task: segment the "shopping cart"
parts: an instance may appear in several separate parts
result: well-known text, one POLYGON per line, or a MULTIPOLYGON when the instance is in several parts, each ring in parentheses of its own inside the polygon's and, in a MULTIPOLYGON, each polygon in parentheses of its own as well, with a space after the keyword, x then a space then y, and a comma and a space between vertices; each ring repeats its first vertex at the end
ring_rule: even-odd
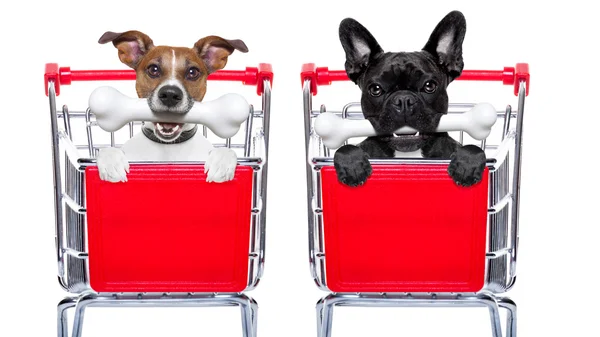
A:
MULTIPOLYGON (((506 336, 516 336, 516 305, 510 298, 503 296, 515 284, 518 236, 520 174, 524 104, 529 87, 529 72, 527 63, 497 71, 463 71, 459 80, 482 81, 497 81, 513 87, 519 102, 515 111, 510 104, 501 110, 496 109, 497 121, 489 136, 481 142, 475 142, 462 132, 449 133, 463 143, 475 143, 485 150, 488 159, 482 183, 466 189, 456 186, 446 172, 450 160, 415 158, 370 159, 374 172, 363 187, 351 188, 338 183, 333 163, 333 149, 327 148, 314 130, 315 119, 326 110, 325 104, 314 110, 312 100, 320 86, 348 80, 346 72, 304 64, 301 73, 303 88, 306 157, 310 263, 313 277, 319 288, 330 293, 316 304, 318 337, 331 337, 333 310, 335 306, 394 307, 433 307, 456 306, 489 308, 493 336, 502 336, 499 308, 507 309, 506 336)), ((359 103, 348 103, 339 111, 329 111, 348 119, 364 119, 359 103)), ((463 113, 475 105, 450 103, 449 113, 463 113)))
POLYGON ((69 110, 66 104, 57 110, 57 99, 63 86, 76 81, 109 81, 134 80, 136 76, 133 70, 82 71, 47 63, 45 71, 46 93, 49 98, 52 146, 58 279, 61 286, 72 295, 58 303, 58 337, 68 336, 67 308, 75 308, 72 336, 77 337, 82 333, 84 312, 87 307, 168 306, 204 307, 209 306, 241 306, 243 336, 256 336, 257 303, 243 293, 256 287, 263 273, 265 246, 265 223, 270 104, 273 73, 268 63, 238 71, 222 70, 210 75, 208 80, 237 82, 255 87, 263 107, 255 111, 251 103, 248 117, 237 136, 223 140, 214 136, 205 126, 202 134, 211 140, 215 147, 229 147, 236 151, 238 162, 234 180, 224 183, 207 183, 202 163, 131 162, 127 183, 116 184, 100 181, 95 163, 96 154, 104 147, 119 146, 133 135, 140 123, 134 122, 116 132, 108 133, 98 128, 93 112, 89 108, 78 111, 69 110), (159 194, 170 198, 156 198, 159 194))

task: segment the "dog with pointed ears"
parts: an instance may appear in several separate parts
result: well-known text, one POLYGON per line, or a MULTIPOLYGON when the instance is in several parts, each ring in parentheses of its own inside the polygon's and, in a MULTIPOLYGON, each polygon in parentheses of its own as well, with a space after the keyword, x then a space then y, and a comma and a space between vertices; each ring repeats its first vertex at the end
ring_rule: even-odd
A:
POLYGON ((384 52, 372 34, 356 20, 349 18, 342 20, 339 29, 339 36, 346 56, 345 69, 348 76, 361 90, 361 107, 365 117, 377 132, 377 136, 367 138, 357 145, 344 145, 335 152, 334 163, 338 180, 349 186, 358 186, 364 184, 373 172, 368 158, 388 158, 419 150, 424 158, 450 159, 448 173, 456 184, 462 186, 471 186, 481 181, 486 161, 485 153, 480 147, 473 145, 462 145, 445 133, 435 132, 441 117, 448 112, 447 86, 463 72, 462 45, 466 30, 466 20, 461 12, 452 11, 443 18, 434 29, 422 50, 413 52, 384 52), (415 128, 419 133, 412 135, 395 135, 394 131, 404 126, 415 128))
MULTIPOLYGON (((201 102, 206 93, 208 75, 225 67, 229 56, 236 50, 245 53, 249 50, 242 40, 230 40, 215 36, 207 36, 197 41, 192 48, 164 46, 155 46, 152 39, 142 32, 133 30, 122 33, 106 32, 99 40, 100 45, 110 42, 116 47, 120 61, 136 71, 136 89, 138 97, 146 99, 150 108, 154 112, 184 114, 190 110, 195 102, 201 102)), ((125 182, 129 171, 129 161, 205 161, 205 170, 208 182, 225 182, 233 179, 238 157, 233 150, 225 148, 214 148, 208 140, 197 132, 198 126, 194 124, 182 124, 162 122, 143 122, 142 131, 124 143, 121 148, 105 148, 100 151, 97 158, 100 179, 112 182, 125 182)))

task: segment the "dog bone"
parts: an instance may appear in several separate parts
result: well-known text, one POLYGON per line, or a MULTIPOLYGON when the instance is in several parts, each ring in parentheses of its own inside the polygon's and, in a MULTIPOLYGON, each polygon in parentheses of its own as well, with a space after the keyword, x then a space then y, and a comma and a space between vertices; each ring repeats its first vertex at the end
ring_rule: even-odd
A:
POLYGON ((233 93, 226 94, 214 100, 205 102, 195 102, 192 108, 186 113, 158 113, 151 111, 146 99, 141 99, 128 97, 112 87, 103 86, 94 90, 89 98, 89 107, 96 117, 97 124, 104 130, 110 132, 117 131, 128 123, 134 121, 140 121, 174 123, 185 123, 202 124, 209 128, 213 133, 222 138, 228 138, 234 136, 239 130, 240 126, 247 118, 249 114, 249 105, 243 96, 233 93))
MULTIPOLYGON (((464 131, 476 140, 483 140, 490 134, 491 130, 497 119, 496 109, 490 103, 479 103, 469 110, 460 114, 450 114, 442 116, 438 125, 437 132, 464 131)), ((376 131, 368 120, 351 120, 343 119, 332 113, 322 113, 316 119, 314 125, 314 130, 321 138, 325 146, 332 149, 336 149, 343 145, 346 140, 353 137, 362 137, 377 136, 376 131)), ((397 134, 411 134, 418 131, 410 127, 403 127, 394 132, 397 134)))

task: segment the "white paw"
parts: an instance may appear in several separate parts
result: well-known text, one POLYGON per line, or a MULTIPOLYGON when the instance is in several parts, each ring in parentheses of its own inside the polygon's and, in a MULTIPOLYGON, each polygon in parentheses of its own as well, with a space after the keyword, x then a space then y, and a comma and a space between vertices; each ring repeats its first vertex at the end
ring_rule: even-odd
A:
POLYGON ((123 151, 117 148, 109 147, 100 150, 97 159, 97 166, 99 171, 100 179, 105 181, 114 182, 127 182, 127 173, 129 173, 129 164, 123 151))
POLYGON ((234 174, 237 163, 237 157, 234 151, 228 148, 216 148, 209 151, 209 156, 205 163, 205 167, 204 172, 207 173, 207 182, 224 182, 232 180, 234 178, 234 174))

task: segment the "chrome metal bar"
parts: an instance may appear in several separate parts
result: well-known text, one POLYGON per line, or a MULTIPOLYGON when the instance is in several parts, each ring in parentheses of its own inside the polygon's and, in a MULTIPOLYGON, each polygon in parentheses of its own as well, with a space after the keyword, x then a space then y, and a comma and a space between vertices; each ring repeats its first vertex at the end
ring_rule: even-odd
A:
POLYGON ((68 106, 65 104, 64 106, 63 104, 62 111, 63 119, 65 130, 70 140, 72 140, 71 126, 70 119, 70 115, 68 110, 68 106))
POLYGON ((261 178, 261 174, 260 170, 255 170, 252 175, 252 191, 251 206, 252 208, 250 216, 250 237, 249 254, 248 269, 247 286, 245 291, 253 290, 259 282, 259 272, 261 241, 260 243, 261 232, 261 214, 262 202, 260 198, 261 178))
MULTIPOLYGON (((322 337, 322 333, 323 315, 323 299, 322 299, 317 302, 316 307, 317 327, 317 337, 322 337)), ((331 331, 331 329, 329 326, 329 330, 331 331)))
POLYGON ((269 80, 265 79, 264 82, 264 91, 262 97, 263 124, 263 129, 265 141, 265 151, 266 161, 268 161, 269 138, 270 122, 271 98, 271 86, 269 80))
POLYGON ((257 306, 253 305, 249 303, 240 303, 239 306, 240 306, 242 326, 242 332, 244 337, 253 337, 255 336, 254 332, 256 331, 256 327, 253 326, 253 323, 255 323, 255 318, 254 320, 253 313, 255 312, 254 308, 258 309, 257 306))
POLYGON ((510 193, 506 195, 494 205, 489 208, 488 210, 488 214, 494 214, 499 212, 506 207, 506 205, 512 200, 512 196, 510 193))
MULTIPOLYGON (((87 111, 81 111, 75 110, 77 111, 69 111, 70 118, 71 117, 76 119, 81 118, 85 118, 86 112, 87 111)), ((141 121, 132 121, 131 123, 135 124, 133 125, 138 125, 144 123, 141 121)), ((63 118, 62 114, 57 117, 59 118, 63 118)))
POLYGON ((231 138, 227 138, 225 141, 225 147, 230 148, 231 148, 231 138))
POLYGON ((86 212, 86 208, 82 206, 73 199, 68 195, 68 194, 64 193, 62 195, 62 199, 69 208, 78 214, 85 214, 86 212))
POLYGON ((313 278, 319 288, 324 291, 329 291, 326 284, 326 267, 325 269, 326 262, 325 255, 324 232, 322 206, 322 188, 321 183, 322 181, 320 169, 314 168, 312 177, 315 196, 312 201, 313 217, 312 217, 314 225, 312 229, 313 231, 313 246, 314 266, 310 269, 312 269, 313 278))
POLYGON ((95 156, 93 142, 92 132, 91 127, 92 127, 91 118, 91 110, 88 108, 86 111, 85 120, 86 118, 86 129, 87 133, 88 145, 89 154, 90 158, 94 158, 95 156))
POLYGON ((308 226, 309 258, 310 265, 312 270, 316 269, 315 253, 314 246, 314 228, 315 222, 312 205, 312 199, 314 195, 313 187, 312 166, 309 161, 311 161, 309 148, 310 146, 311 128, 312 106, 311 79, 304 79, 303 90, 304 125, 305 146, 307 186, 307 204, 308 226))
MULTIPOLYGON (((84 118, 86 113, 85 111, 69 111, 69 113, 70 117, 75 118, 84 118)), ((59 115, 58 118, 64 118, 63 116, 59 115)))
POLYGON ((515 141, 516 135, 516 131, 510 131, 509 129, 509 131, 501 142, 496 148, 496 153, 495 151, 494 157, 497 158, 498 165, 500 165, 504 162, 505 158, 511 151, 514 145, 513 142, 515 141))
POLYGON ((205 126, 202 127, 202 132, 204 137, 207 138, 208 132, 208 128, 205 126))
MULTIPOLYGON (((446 165, 450 163, 450 159, 422 158, 379 158, 375 159, 369 159, 370 164, 414 164, 439 165, 446 165)), ((333 165, 333 158, 318 157, 316 158, 312 158, 312 165, 316 167, 330 166, 333 165)), ((497 162, 495 158, 487 158, 486 163, 486 167, 493 167, 497 162)))
POLYGON ((510 120, 512 113, 512 109, 511 105, 507 105, 506 110, 504 116, 504 120, 502 138, 500 139, 504 140, 505 136, 508 134, 510 126, 510 120))
POLYGON ((55 211, 55 240, 58 268, 58 274, 61 285, 65 286, 62 279, 64 276, 63 235, 64 235, 63 226, 62 184, 61 180, 62 176, 60 164, 59 132, 58 127, 56 104, 56 94, 53 80, 48 82, 48 92, 50 113, 51 131, 52 156, 54 201, 55 211))
POLYGON ((513 249, 511 256, 511 265, 510 274, 513 279, 511 282, 511 287, 516 275, 516 264, 518 247, 519 211, 520 189, 522 150, 523 125, 525 100, 526 92, 526 81, 521 81, 519 86, 518 111, 516 129, 515 151, 513 183, 513 200, 511 216, 512 220, 511 233, 511 246, 513 249))
POLYGON ((486 253, 486 258, 489 258, 494 259, 499 257, 504 256, 511 253, 513 249, 509 248, 505 248, 500 250, 486 253))
POLYGON ((244 154, 245 157, 250 157, 251 144, 252 138, 252 133, 254 114, 254 109, 253 105, 250 105, 250 112, 249 116, 246 121, 245 135, 244 154))
MULTIPOLYGON (((360 106, 360 103, 349 103, 345 105, 342 110, 342 116, 341 114, 342 119, 347 119, 348 115, 348 109, 352 107, 357 105, 360 106)), ((343 145, 347 145, 348 143, 348 139, 345 140, 343 145)), ((364 119, 364 116, 363 117, 364 119)))
POLYGON ((110 143, 111 147, 115 147, 115 137, 114 132, 110 132, 110 143))
MULTIPOLYGON (((245 144, 240 144, 232 143, 229 148, 236 149, 241 149, 245 148, 245 144)), ((101 149, 106 148, 112 146, 109 144, 95 144, 94 147, 96 149, 101 149)), ((78 149, 88 149, 89 145, 85 144, 87 145, 76 145, 74 146, 78 149)), ((222 143, 220 144, 213 144, 214 148, 226 147, 226 143, 222 143)))
POLYGON ((513 300, 509 298, 504 297, 497 299, 498 306, 507 310, 506 327, 506 337, 517 337, 517 308, 516 304, 513 300))
POLYGON ((127 296, 120 296, 116 294, 113 296, 102 296, 95 293, 88 293, 80 296, 77 300, 74 319, 72 337, 81 337, 85 311, 89 307, 202 307, 225 306, 239 306, 242 311, 242 328, 244 337, 255 337, 258 308, 256 301, 244 294, 206 294, 198 295, 188 294, 183 296, 159 295, 151 295, 149 296, 140 294, 127 296))
POLYGON ((322 337, 331 337, 332 331, 333 307, 338 306, 367 307, 483 307, 488 308, 490 315, 490 320, 492 327, 492 333, 494 337, 502 337, 502 332, 498 304, 494 296, 490 294, 478 294, 474 296, 469 296, 434 294, 430 295, 416 296, 410 294, 404 295, 376 294, 363 295, 345 294, 329 294, 317 303, 317 322, 318 328, 322 331, 318 335, 322 337))
POLYGON ((134 122, 130 122, 129 124, 128 122, 129 128, 129 138, 133 138, 134 134, 134 122))
MULTIPOLYGON (((350 102, 346 104, 345 104, 343 108, 342 109, 342 117, 345 118, 344 116, 347 116, 348 112, 349 109, 353 107, 361 107, 361 102, 350 102)), ((362 110, 360 113, 362 114, 362 110)))
POLYGON ((68 323, 67 310, 76 306, 76 298, 67 297, 60 301, 57 306, 57 337, 68 337, 68 323))
POLYGON ((259 194, 260 188, 260 178, 258 173, 254 172, 253 175, 253 183, 252 181, 253 189, 252 197, 251 201, 252 209, 255 209, 262 205, 259 201, 260 199, 260 192, 259 194))
MULTIPOLYGON (((323 150, 323 154, 325 157, 329 157, 331 156, 329 148, 323 144, 322 140, 319 137, 319 141, 321 145, 323 150)), ((321 104, 320 109, 320 114, 324 113, 326 112, 326 108, 325 104, 321 104)))
POLYGON ((262 168, 261 182, 260 190, 262 202, 262 210, 260 214, 260 255, 258 269, 258 278, 262 277, 264 271, 266 230, 267 198, 267 189, 269 154, 270 132, 271 102, 271 82, 267 79, 263 79, 262 109, 263 115, 263 126, 264 156, 264 160, 262 168))
POLYGON ((85 259, 88 257, 88 253, 86 252, 82 252, 74 249, 68 248, 63 249, 64 253, 70 256, 72 256, 78 259, 85 259))
POLYGON ((248 291, 252 290, 257 286, 259 282, 258 273, 258 265, 260 261, 260 251, 258 247, 256 247, 260 245, 259 239, 260 235, 259 231, 260 225, 260 214, 255 213, 251 214, 250 243, 248 269, 247 286, 244 291, 248 291))
MULTIPOLYGON (((237 163, 243 166, 260 166, 262 163, 264 169, 263 159, 255 157, 250 157, 248 158, 238 158, 237 163)), ((80 166, 79 170, 81 170, 88 166, 96 165, 96 158, 81 158, 77 161, 80 166)), ((204 161, 193 161, 195 162, 187 161, 170 161, 169 164, 187 165, 204 164, 204 161)), ((141 165, 150 164, 165 164, 165 161, 130 161, 130 164, 143 164, 141 165)))
POLYGON ((64 211, 64 234, 65 239, 63 249, 67 252, 72 252, 65 255, 65 265, 66 271, 65 276, 66 284, 69 292, 78 293, 89 288, 89 277, 87 265, 87 261, 81 258, 80 252, 86 252, 86 243, 85 206, 84 173, 78 170, 77 160, 79 157, 76 150, 74 152, 70 149, 72 144, 68 138, 61 134, 60 139, 61 152, 66 154, 68 158, 65 162, 63 177, 64 181, 63 199, 64 205, 67 205, 64 211))
POLYGON ((495 298, 491 296, 487 299, 491 325, 492 333, 492 337, 503 337, 501 325, 499 312, 499 308, 495 298))
POLYGON ((256 337, 257 337, 257 325, 258 311, 258 307, 257 302, 250 298, 251 304, 252 314, 252 318, 253 332, 252 330, 253 335, 251 336, 256 337))

